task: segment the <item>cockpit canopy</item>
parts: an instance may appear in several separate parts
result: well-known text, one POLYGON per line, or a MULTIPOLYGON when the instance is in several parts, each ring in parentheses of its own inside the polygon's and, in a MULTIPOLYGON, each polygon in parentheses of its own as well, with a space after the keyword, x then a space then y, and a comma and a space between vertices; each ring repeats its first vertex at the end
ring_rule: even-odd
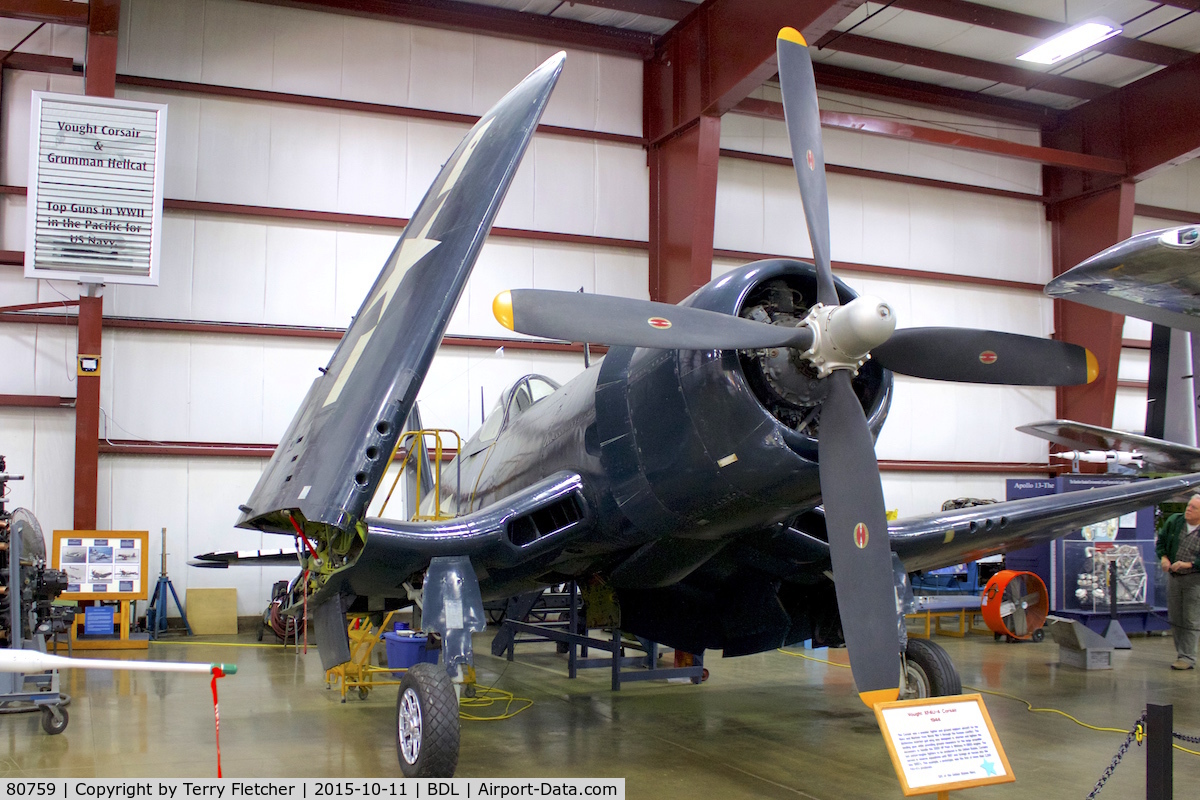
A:
POLYGON ((543 375, 531 374, 521 378, 501 393, 496 403, 488 414, 482 427, 463 447, 463 456, 470 456, 485 449, 513 419, 560 388, 560 384, 543 375))

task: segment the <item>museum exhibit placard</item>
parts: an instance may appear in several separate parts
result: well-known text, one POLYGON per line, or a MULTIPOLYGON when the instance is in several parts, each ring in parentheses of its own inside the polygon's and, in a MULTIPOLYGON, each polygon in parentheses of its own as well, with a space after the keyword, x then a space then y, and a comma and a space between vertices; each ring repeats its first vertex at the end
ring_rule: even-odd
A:
POLYGON ((100 283, 157 285, 160 254, 167 106, 162 104, 34 91, 31 105, 25 277, 100 283))
POLYGON ((52 566, 67 573, 68 586, 62 597, 68 600, 143 600, 148 598, 148 584, 154 581, 147 571, 147 551, 148 531, 90 531, 54 530, 53 535, 52 566))
POLYGON ((905 797, 1015 781, 1011 767, 1000 743, 980 694, 924 698, 876 704, 874 709, 905 797))

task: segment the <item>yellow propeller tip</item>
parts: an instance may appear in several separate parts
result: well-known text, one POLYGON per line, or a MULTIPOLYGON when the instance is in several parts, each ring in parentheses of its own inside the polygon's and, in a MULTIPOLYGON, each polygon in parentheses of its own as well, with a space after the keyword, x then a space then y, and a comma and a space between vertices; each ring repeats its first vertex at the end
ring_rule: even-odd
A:
POLYGON ((1087 384, 1094 382, 1099 375, 1099 366, 1095 355, 1090 350, 1086 350, 1087 376, 1087 384))
POLYGON ((498 322, 510 330, 515 330, 513 313, 511 292, 506 290, 497 295, 494 299, 493 304, 493 313, 498 322))
POLYGON ((878 690, 864 692, 860 692, 860 698, 868 708, 872 708, 881 703, 896 701, 899 696, 899 692, 898 688, 887 688, 878 690))
POLYGON ((805 47, 809 46, 800 32, 791 27, 784 27, 779 32, 777 38, 793 42, 805 47))

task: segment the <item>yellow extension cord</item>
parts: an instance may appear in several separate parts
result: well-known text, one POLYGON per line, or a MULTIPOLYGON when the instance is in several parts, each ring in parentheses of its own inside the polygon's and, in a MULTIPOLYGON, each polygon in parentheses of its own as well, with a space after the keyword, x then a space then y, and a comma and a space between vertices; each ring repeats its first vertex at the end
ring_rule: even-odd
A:
MULTIPOLYGON (((1052 708, 1035 708, 1031 703, 1017 696, 987 689, 963 685, 964 689, 1017 701, 1025 704, 1030 712, 1058 714, 1087 729, 1099 732, 1108 732, 1124 734, 1128 734, 1132 732, 1125 729, 1090 725, 1063 711, 1052 708)), ((828 665, 849 669, 849 665, 785 650, 779 648, 778 652, 790 656, 828 665)), ((1173 742, 1173 748, 1195 756, 1200 756, 1200 752, 1189 749, 1173 742)), ((1141 735, 1138 731, 1138 741, 1141 742, 1141 735)))
MULTIPOLYGON (((489 687, 477 687, 475 698, 462 697, 460 701, 460 719, 476 721, 497 721, 509 719, 535 705, 532 699, 516 697, 510 692, 489 687), (481 709, 488 708, 504 702, 504 710, 500 715, 484 716, 469 713, 464 709, 481 709), (524 704, 513 710, 514 703, 524 704)), ((193 641, 178 641, 160 642, 152 639, 152 644, 180 644, 184 645, 283 649, 283 644, 236 643, 193 641)))
POLYGON ((479 721, 497 721, 510 719, 534 705, 534 700, 516 697, 510 692, 489 687, 480 687, 476 686, 476 697, 471 698, 463 696, 460 700, 460 719, 479 721), (482 716, 469 713, 466 709, 481 709, 490 707, 504 702, 504 709, 501 714, 492 716, 482 716), (514 703, 525 703, 515 710, 511 710, 514 703))

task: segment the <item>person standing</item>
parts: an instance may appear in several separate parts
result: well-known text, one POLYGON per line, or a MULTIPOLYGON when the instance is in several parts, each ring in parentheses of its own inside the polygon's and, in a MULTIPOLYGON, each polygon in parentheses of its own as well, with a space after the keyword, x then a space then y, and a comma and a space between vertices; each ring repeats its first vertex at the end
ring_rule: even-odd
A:
POLYGON ((1163 569, 1168 574, 1168 611, 1178 658, 1170 665, 1173 670, 1190 670, 1195 668, 1198 633, 1200 629, 1200 571, 1195 567, 1200 558, 1200 494, 1193 494, 1182 514, 1173 514, 1165 521, 1156 538, 1156 551, 1163 569))

